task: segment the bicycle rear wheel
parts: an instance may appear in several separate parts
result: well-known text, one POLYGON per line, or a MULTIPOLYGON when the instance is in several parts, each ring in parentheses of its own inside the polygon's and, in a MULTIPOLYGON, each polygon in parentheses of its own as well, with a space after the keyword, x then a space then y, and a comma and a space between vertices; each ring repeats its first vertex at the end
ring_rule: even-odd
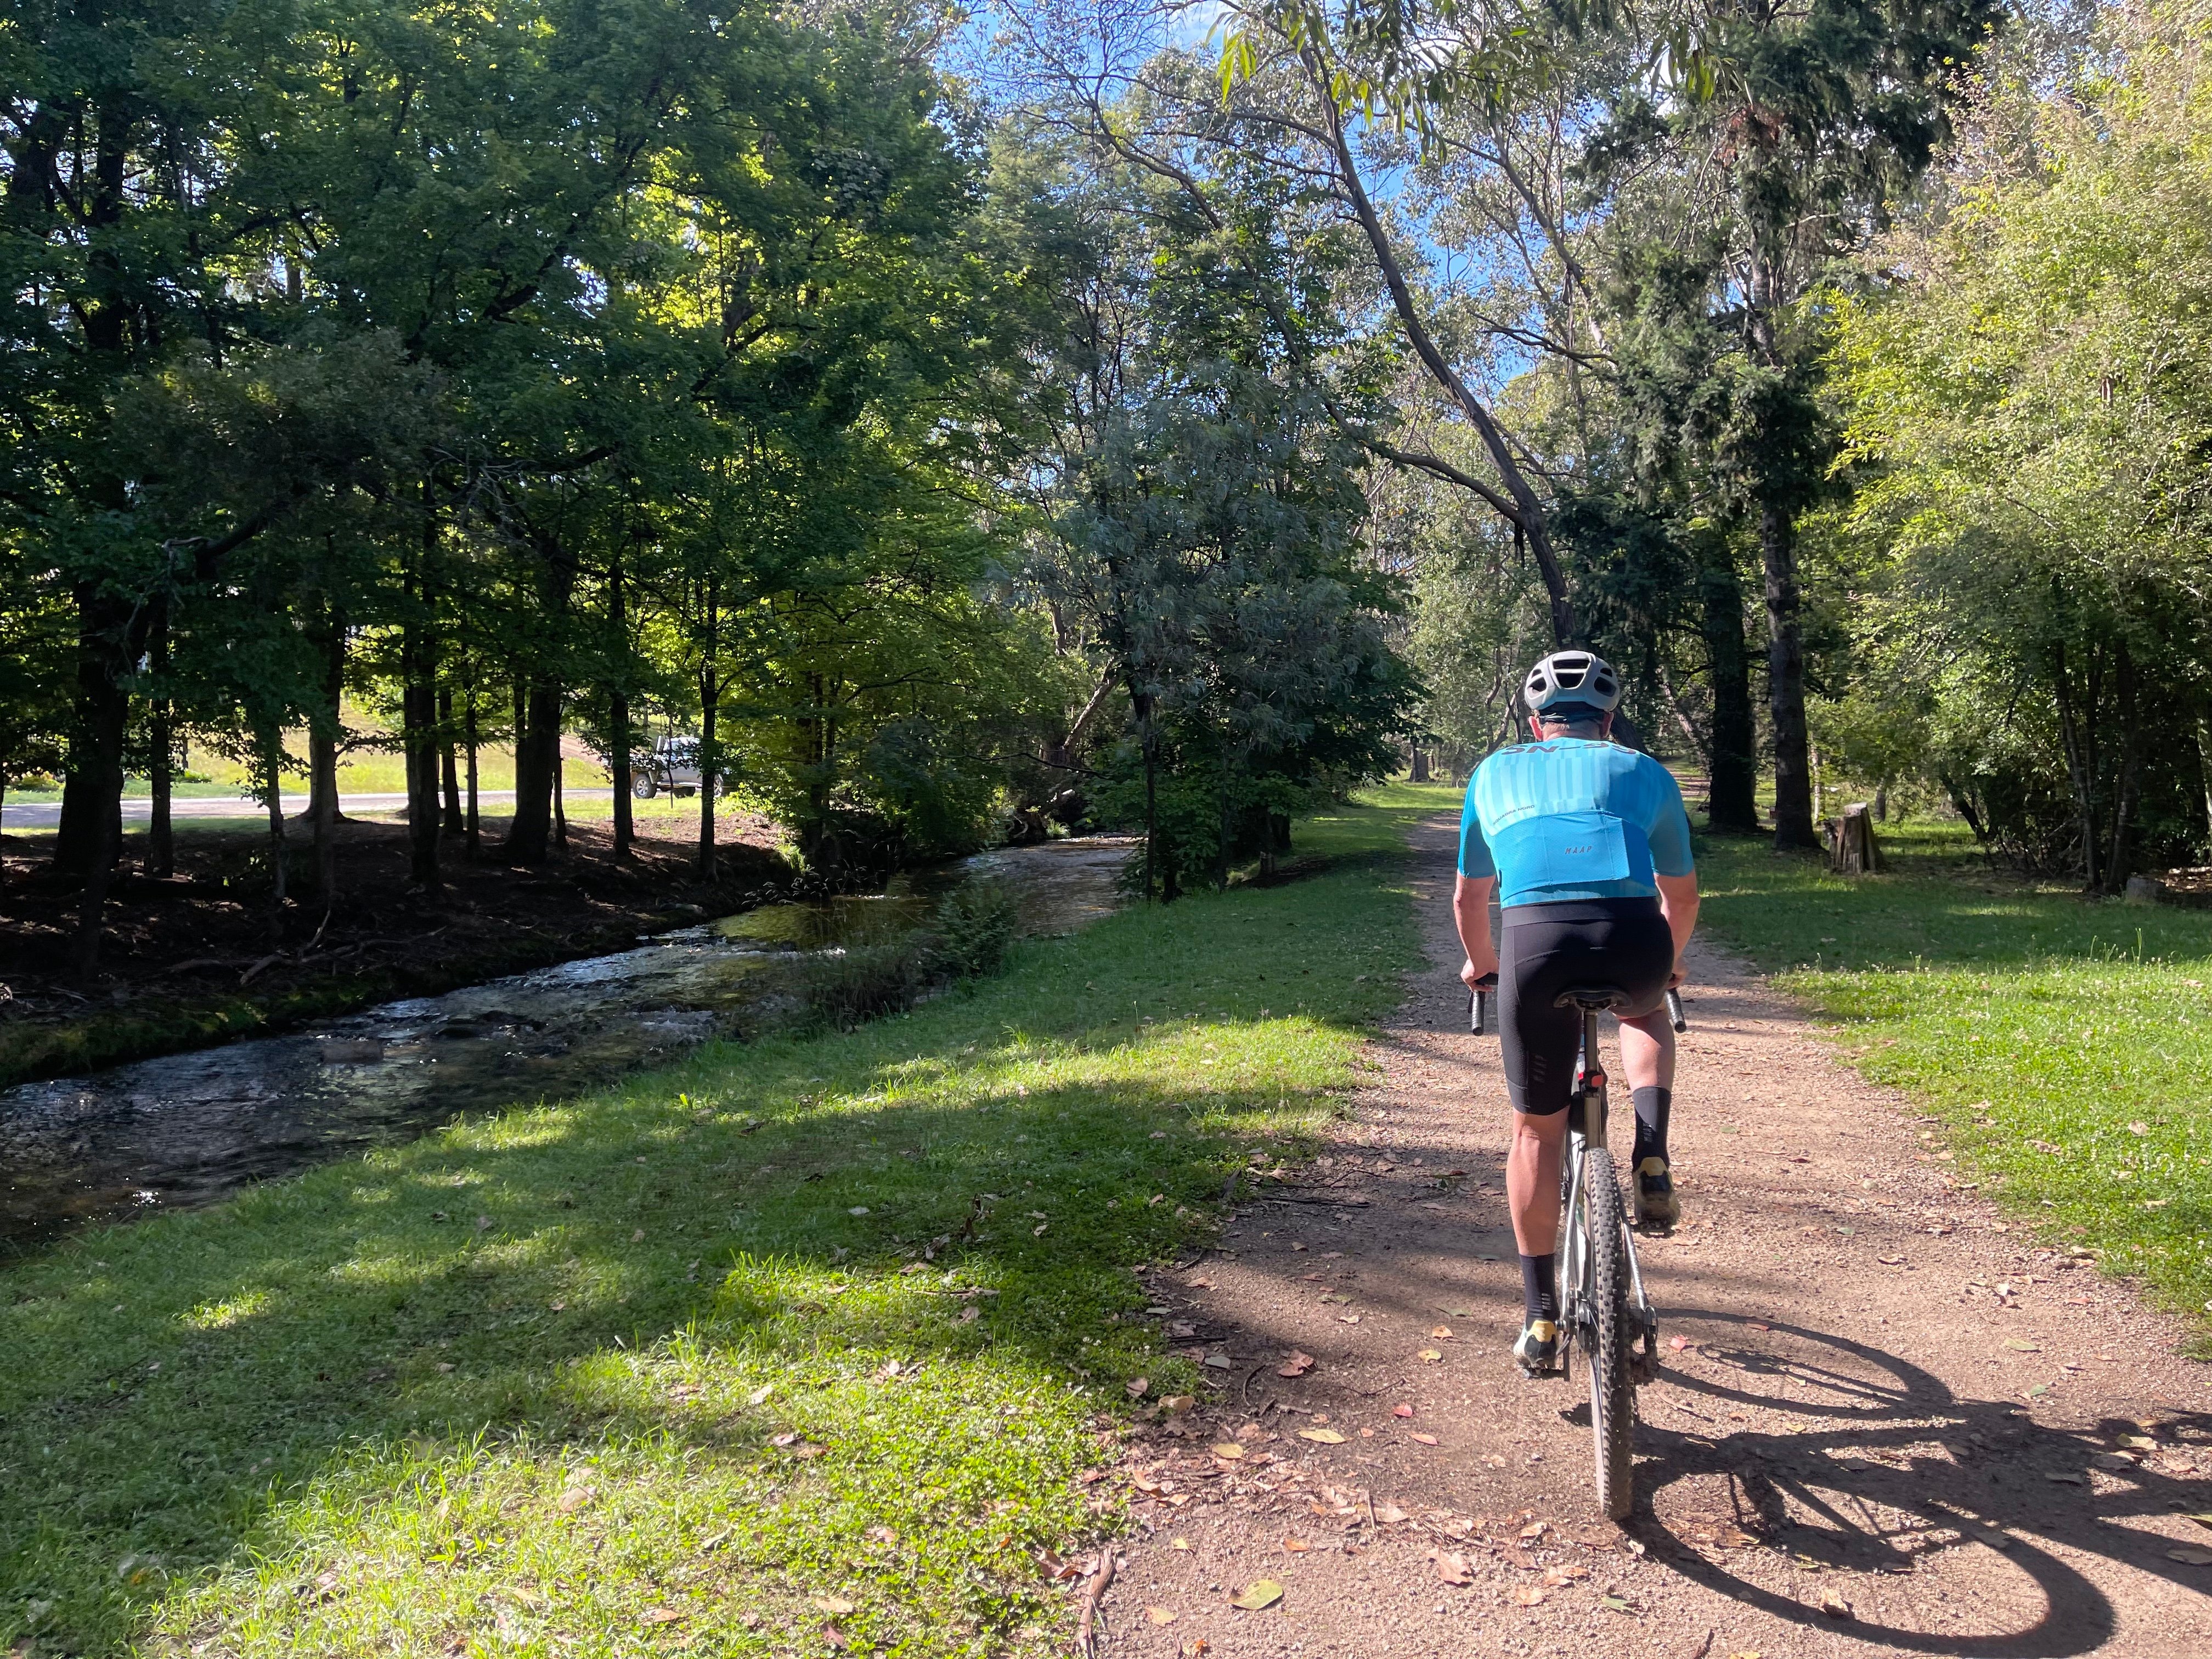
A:
POLYGON ((1583 1223, 1589 1258, 1586 1310, 1588 1319, 1585 1365, 1589 1376, 1597 1494, 1601 1510, 1613 1521, 1626 1519, 1633 1504, 1632 1449, 1635 1407, 1632 1368, 1635 1335, 1628 1312, 1629 1270, 1624 1245, 1626 1218, 1612 1156, 1607 1149, 1594 1146, 1586 1155, 1583 1188, 1583 1223))

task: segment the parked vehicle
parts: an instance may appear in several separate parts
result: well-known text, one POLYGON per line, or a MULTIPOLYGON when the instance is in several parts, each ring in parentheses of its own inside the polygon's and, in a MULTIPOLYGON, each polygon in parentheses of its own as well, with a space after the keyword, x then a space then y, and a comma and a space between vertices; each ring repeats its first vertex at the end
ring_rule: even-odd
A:
POLYGON ((681 797, 694 794, 701 786, 697 738, 672 735, 656 740, 650 751, 643 752, 632 758, 631 793, 639 799, 648 799, 663 792, 681 797))

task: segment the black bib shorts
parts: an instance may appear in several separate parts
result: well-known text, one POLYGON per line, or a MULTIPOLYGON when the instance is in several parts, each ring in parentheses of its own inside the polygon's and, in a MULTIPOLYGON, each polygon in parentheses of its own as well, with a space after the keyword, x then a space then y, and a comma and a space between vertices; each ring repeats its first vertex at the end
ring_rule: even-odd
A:
POLYGON ((1561 993, 1577 986, 1606 984, 1620 987, 1632 999, 1620 1012, 1632 1017, 1649 1013, 1661 1005, 1674 964, 1673 936, 1656 898, 1623 896, 1506 907, 1503 911, 1498 991, 1502 1055, 1512 1106, 1530 1115, 1556 1115, 1569 1106, 1581 1037, 1582 1010, 1553 1006, 1561 993))

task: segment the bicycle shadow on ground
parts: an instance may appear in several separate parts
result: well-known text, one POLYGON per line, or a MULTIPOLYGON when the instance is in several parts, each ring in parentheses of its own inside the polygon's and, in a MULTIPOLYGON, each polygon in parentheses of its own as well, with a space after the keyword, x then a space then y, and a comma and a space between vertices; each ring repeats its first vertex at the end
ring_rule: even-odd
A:
MULTIPOLYGON (((2212 1508, 2212 1481, 2162 1473, 2154 1453, 2118 1470, 2095 1465, 2140 1425, 2109 1419, 2075 1431, 2037 1425, 2013 1400, 1960 1397, 1939 1378, 1895 1355, 1829 1333, 1711 1310, 1672 1310, 1669 1324, 1729 1328, 1729 1334, 1668 1359, 1662 1380, 1700 1404, 1668 1403, 1715 1423, 1711 1437, 1644 1423, 1638 1429, 1638 1509, 1627 1527, 1674 1572, 1741 1603, 1811 1628, 1845 1632, 1861 1642, 1965 1659, 2057 1659, 2100 1649, 2120 1627, 2114 1601, 2058 1552, 2081 1552, 2201 1595, 2203 1570, 2167 1558, 2177 1539, 2129 1525, 2142 1517, 2212 1508), (1729 1420, 1753 1411, 1796 1417, 1794 1431, 1759 1432, 1729 1420), (1948 1570, 1931 1596, 1922 1570, 1940 1561, 1948 1570), (1848 1604, 1849 1613, 1821 1611, 1828 1596, 1848 1604)), ((2167 1449, 2212 1441, 2212 1414, 2163 1412, 2154 1438, 2167 1449)))

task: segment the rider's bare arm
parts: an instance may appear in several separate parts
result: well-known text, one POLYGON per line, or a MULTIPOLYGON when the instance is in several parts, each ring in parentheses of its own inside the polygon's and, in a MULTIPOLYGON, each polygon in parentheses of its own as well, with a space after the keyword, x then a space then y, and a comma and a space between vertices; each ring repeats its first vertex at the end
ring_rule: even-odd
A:
POLYGON ((1489 907, 1495 877, 1471 878, 1462 874, 1456 878, 1454 898, 1455 921, 1467 957, 1460 975, 1471 988, 1478 981, 1496 975, 1498 964, 1490 930, 1489 907))
POLYGON ((1679 984, 1682 979, 1681 961, 1695 926, 1699 907, 1699 897, 1695 874, 1674 878, 1662 874, 1655 877, 1660 893, 1662 908, 1671 930, 1674 951, 1674 969, 1669 985, 1679 984))

